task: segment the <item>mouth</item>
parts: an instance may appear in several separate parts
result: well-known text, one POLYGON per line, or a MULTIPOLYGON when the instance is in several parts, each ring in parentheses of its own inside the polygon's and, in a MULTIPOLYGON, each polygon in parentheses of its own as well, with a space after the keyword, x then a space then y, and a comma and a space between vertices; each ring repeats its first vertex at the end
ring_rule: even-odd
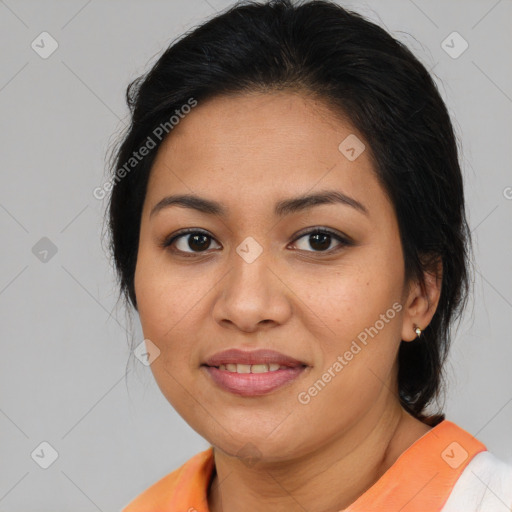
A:
POLYGON ((271 392, 295 380, 309 367, 306 363, 280 353, 270 350, 243 351, 238 349, 232 349, 215 354, 200 366, 204 368, 213 383, 225 391, 241 396, 260 396, 271 392))
POLYGON ((228 365, 235 365, 242 368, 240 373, 250 373, 246 367, 256 367, 254 373, 261 373, 264 369, 267 371, 276 371, 281 367, 291 368, 289 367, 307 366, 306 363, 295 358, 270 349, 261 349, 249 351, 233 348, 216 353, 204 362, 206 366, 219 368, 225 366, 223 369, 230 371, 235 371, 234 366, 229 366, 228 370, 228 365))
MULTIPOLYGON (((280 369, 285 370, 297 367, 295 366, 291 366, 281 365, 277 363, 272 363, 268 364, 262 363, 252 364, 230 363, 222 364, 217 366, 213 366, 205 365, 212 368, 216 368, 220 370, 229 372, 242 374, 255 373, 261 373, 274 372, 280 370, 280 369)), ((305 366, 304 364, 299 366, 305 366)))

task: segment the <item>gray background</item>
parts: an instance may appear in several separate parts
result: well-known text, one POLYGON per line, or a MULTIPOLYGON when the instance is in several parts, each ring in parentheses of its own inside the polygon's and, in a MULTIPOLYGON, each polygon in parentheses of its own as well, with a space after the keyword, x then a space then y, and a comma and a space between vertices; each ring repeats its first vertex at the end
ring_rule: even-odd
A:
MULTIPOLYGON (((222 0, 45 2, 0 0, 1 67, 0 95, 2 146, 1 153, 0 225, 2 236, 0 291, 2 357, 0 361, 0 511, 117 511, 150 485, 208 445, 172 409, 155 384, 150 370, 131 356, 127 381, 124 376, 129 355, 128 334, 131 325, 118 304, 113 275, 101 241, 102 217, 106 202, 95 199, 91 191, 105 182, 105 153, 128 118, 123 94, 129 81, 148 69, 173 38, 232 3, 222 0), (45 440, 58 452, 58 459, 47 469, 42 469, 30 455, 45 440), (49 32, 60 46, 45 60, 30 47, 43 30, 49 32), (56 248, 56 254, 35 255, 49 246, 46 236, 56 248)), ((394 36, 405 42, 434 74, 454 119, 461 145, 470 224, 475 238, 475 294, 455 339, 448 368, 450 389, 445 409, 448 417, 484 442, 490 451, 512 464, 512 314, 512 187, 510 160, 512 105, 511 30, 512 4, 510 0, 451 1, 383 0, 343 3, 387 28, 394 36), (455 60, 440 45, 455 30, 469 43, 469 48, 455 60)), ((134 339, 143 340, 136 315, 133 322, 134 339)))

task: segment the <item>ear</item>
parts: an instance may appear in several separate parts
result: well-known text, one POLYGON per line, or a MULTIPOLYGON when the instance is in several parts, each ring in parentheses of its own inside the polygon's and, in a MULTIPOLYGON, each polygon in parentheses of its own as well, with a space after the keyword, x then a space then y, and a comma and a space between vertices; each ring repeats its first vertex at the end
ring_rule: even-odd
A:
POLYGON ((431 272, 425 272, 425 283, 423 288, 418 281, 411 283, 406 297, 404 303, 404 309, 401 339, 407 342, 415 340, 418 336, 415 331, 416 326, 420 327, 423 331, 426 329, 435 313, 440 298, 442 286, 442 261, 438 258, 436 270, 431 272))

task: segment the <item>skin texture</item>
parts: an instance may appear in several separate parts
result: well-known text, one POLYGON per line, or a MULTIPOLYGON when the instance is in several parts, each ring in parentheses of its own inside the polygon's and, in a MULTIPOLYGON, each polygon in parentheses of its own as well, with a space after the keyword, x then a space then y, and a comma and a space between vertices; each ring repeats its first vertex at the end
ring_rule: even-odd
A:
POLYGON ((355 161, 349 161, 337 146, 351 133, 364 140, 349 123, 334 115, 323 102, 302 94, 283 91, 218 97, 199 104, 174 128, 159 150, 150 177, 142 215, 135 287, 143 333, 162 351, 151 367, 161 392, 189 425, 214 446, 216 473, 208 498, 210 511, 337 511, 350 505, 383 474, 406 448, 431 429, 405 412, 398 402, 397 353, 401 341, 415 340, 414 324, 426 328, 438 305, 441 281, 428 276, 426 295, 416 283, 404 283, 404 261, 394 209, 374 175, 369 145, 355 161), (244 349, 271 348, 304 362, 309 366, 298 379, 263 397, 240 397, 217 387, 201 365, 213 353, 234 347, 244 349), (396 303, 402 307, 329 383, 306 404, 299 403, 298 394, 308 390, 349 348, 360 333, 374 324, 396 303), (364 204, 370 215, 340 203, 319 205, 281 218, 273 215, 276 201, 322 190, 338 190, 364 204), (150 211, 164 196, 181 193, 197 195, 223 203, 229 212, 224 218, 177 206, 166 207, 150 218, 150 211), (298 231, 317 227, 330 228, 353 241, 353 245, 342 246, 334 237, 324 252, 298 231), (187 234, 165 249, 158 243, 183 228, 201 228, 211 236, 202 253, 187 234), (248 264, 235 250, 248 237, 253 237, 264 250, 256 260, 248 264), (176 249, 184 251, 193 257, 181 256, 176 249), (247 453, 257 459, 248 464, 247 453))

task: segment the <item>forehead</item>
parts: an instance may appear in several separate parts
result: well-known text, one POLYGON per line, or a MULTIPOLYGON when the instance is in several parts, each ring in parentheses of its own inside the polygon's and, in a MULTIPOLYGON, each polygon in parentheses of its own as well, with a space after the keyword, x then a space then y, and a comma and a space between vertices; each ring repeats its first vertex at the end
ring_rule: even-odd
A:
POLYGON ((372 197, 372 203, 388 202, 375 176, 369 147, 351 124, 330 110, 324 102, 296 93, 276 92, 216 97, 198 105, 176 125, 160 147, 151 172, 146 200, 153 205, 168 193, 192 193, 217 199, 232 205, 261 203, 262 199, 273 199, 331 188, 338 190, 364 202, 364 198, 372 197), (359 152, 365 143, 366 148, 354 159, 350 160, 344 152, 346 139, 359 152))

